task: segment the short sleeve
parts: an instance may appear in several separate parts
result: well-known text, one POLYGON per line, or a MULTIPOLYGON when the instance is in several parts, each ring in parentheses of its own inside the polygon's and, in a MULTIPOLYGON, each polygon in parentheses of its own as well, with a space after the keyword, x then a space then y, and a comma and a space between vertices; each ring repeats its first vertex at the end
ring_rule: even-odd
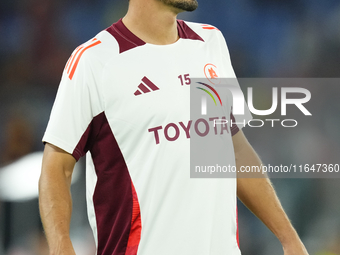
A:
POLYGON ((246 126, 249 121, 252 120, 252 116, 248 107, 245 100, 244 95, 241 89, 235 73, 233 68, 227 44, 224 37, 221 32, 218 32, 219 36, 219 42, 221 50, 221 54, 224 59, 226 75, 222 82, 229 86, 230 90, 229 99, 231 103, 230 116, 230 129, 233 136, 241 129, 246 126))
POLYGON ((57 94, 51 113, 47 128, 43 137, 43 142, 52 144, 62 149, 71 154, 78 160, 85 153, 76 153, 75 149, 94 118, 103 111, 103 104, 101 96, 99 94, 99 82, 95 72, 95 68, 91 59, 91 54, 87 54, 85 45, 77 48, 73 53, 68 61, 64 70, 57 94), (84 50, 79 50, 79 48, 84 50))
POLYGON ((231 112, 230 117, 230 128, 232 135, 234 135, 242 128, 247 126, 249 121, 252 120, 252 115, 245 100, 243 93, 241 89, 237 80, 236 78, 233 82, 234 84, 235 82, 235 91, 237 91, 232 94, 232 105, 230 111, 231 112))

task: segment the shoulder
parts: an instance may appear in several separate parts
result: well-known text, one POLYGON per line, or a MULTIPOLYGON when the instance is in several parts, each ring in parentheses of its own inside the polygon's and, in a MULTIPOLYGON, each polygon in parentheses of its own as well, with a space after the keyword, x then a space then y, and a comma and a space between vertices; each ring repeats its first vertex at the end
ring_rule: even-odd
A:
POLYGON ((220 30, 216 27, 212 25, 208 24, 192 22, 185 21, 179 20, 179 22, 183 23, 187 26, 194 32, 201 37, 204 41, 215 40, 219 40, 223 39, 223 36, 220 30))
POLYGON ((118 45, 116 41, 112 39, 110 35, 106 31, 102 31, 94 37, 82 44, 75 48, 66 64, 64 72, 68 76, 71 81, 75 75, 76 77, 78 73, 83 73, 81 70, 85 71, 87 74, 91 70, 99 70, 114 56, 118 54, 118 45))
POLYGON ((104 61, 109 58, 113 55, 118 54, 118 46, 117 41, 104 30, 103 30, 94 37, 79 46, 74 50, 73 54, 76 54, 81 55, 82 58, 92 61, 98 59, 104 61))

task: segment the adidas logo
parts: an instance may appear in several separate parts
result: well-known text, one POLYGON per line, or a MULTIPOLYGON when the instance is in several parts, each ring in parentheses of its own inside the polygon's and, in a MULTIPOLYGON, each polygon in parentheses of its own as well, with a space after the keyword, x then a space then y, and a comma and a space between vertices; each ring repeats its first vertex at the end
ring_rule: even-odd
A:
POLYGON ((139 84, 138 88, 134 94, 136 96, 141 95, 143 93, 147 93, 153 91, 159 90, 159 88, 145 76, 144 76, 142 80, 142 83, 139 84))

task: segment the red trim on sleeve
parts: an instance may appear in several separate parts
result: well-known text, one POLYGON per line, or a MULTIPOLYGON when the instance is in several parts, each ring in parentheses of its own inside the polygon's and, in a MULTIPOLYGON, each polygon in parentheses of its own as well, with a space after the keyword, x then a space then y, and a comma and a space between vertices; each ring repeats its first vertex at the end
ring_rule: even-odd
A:
POLYGON ((239 241, 239 231, 238 216, 238 208, 236 205, 236 220, 237 228, 236 235, 238 247, 240 248, 239 241))

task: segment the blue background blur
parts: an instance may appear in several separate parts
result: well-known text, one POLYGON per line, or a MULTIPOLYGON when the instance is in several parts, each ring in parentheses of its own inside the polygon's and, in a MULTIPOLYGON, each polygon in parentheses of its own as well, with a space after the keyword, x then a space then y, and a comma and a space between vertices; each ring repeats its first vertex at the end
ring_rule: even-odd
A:
MULTIPOLYGON (((0 166, 6 165, 31 152, 43 150, 41 139, 46 126, 63 68, 73 49, 113 23, 125 15, 128 0, 1 0, 0 5, 0 166)), ((180 14, 181 19, 211 24, 218 27, 223 33, 227 41, 235 71, 238 77, 340 77, 340 1, 333 0, 199 0, 199 7, 195 12, 180 14)), ((297 230, 312 255, 323 255, 340 254, 340 184, 339 180, 319 179, 294 179, 284 180, 278 179, 273 181, 283 205, 297 230)), ((0 201, 0 254, 21 255, 48 254, 39 219, 37 198, 26 202, 17 203, 0 201)), ((261 255, 270 255, 283 254, 277 240, 259 221, 240 204, 239 209, 240 243, 243 254, 261 255)), ((93 241, 87 222, 83 174, 79 181, 73 186, 74 210, 71 227, 71 233, 78 255, 87 255, 94 254, 93 241)), ((280 137, 269 147, 263 147, 262 140, 253 133, 246 134, 260 155, 268 156, 268 151, 278 151, 277 147, 285 142, 286 137, 280 137)), ((324 141, 321 130, 314 130, 314 133, 305 133, 313 141, 307 146, 301 143, 299 153, 308 154, 308 150, 324 141)), ((340 86, 332 90, 333 97, 329 104, 337 102, 340 94, 340 86)), ((329 116, 338 116, 337 107, 327 107, 329 116)), ((281 152, 295 153, 287 147, 281 147, 281 152)), ((332 143, 324 143, 325 148, 332 148, 332 143)), ((334 134, 339 132, 338 124, 334 134)))

